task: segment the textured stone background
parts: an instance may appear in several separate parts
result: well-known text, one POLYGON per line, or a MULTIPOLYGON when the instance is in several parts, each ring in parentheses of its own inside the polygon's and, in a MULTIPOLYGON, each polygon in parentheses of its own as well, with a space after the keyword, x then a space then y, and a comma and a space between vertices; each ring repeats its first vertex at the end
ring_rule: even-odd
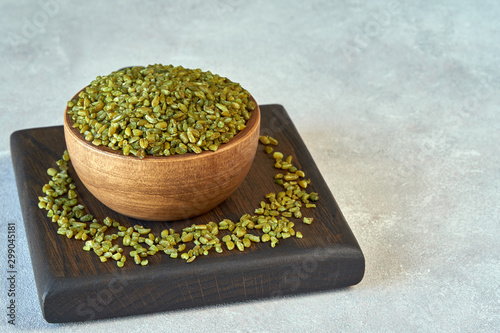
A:
MULTIPOLYGON (((499 98, 500 76, 500 5, 498 1, 346 1, 245 1, 241 0, 173 1, 134 1, 10 0, 0 3, 1 59, 0 110, 0 221, 18 223, 18 327, 23 330, 88 331, 118 330, 207 331, 261 332, 265 331, 426 332, 492 332, 500 330, 500 216, 499 98), (292 297, 78 324, 50 325, 43 320, 37 300, 10 157, 9 134, 18 129, 62 124, 62 111, 67 100, 99 74, 105 74, 131 64, 168 63, 211 70, 243 84, 261 104, 278 103, 285 106, 316 161, 366 255, 366 275, 360 284, 349 289, 292 297)), ((6 272, 6 227, 0 227, 0 272, 6 272)), ((7 282, 2 278, 0 290, 2 309, 6 304, 7 282)), ((1 313, 0 330, 11 329, 1 313)))

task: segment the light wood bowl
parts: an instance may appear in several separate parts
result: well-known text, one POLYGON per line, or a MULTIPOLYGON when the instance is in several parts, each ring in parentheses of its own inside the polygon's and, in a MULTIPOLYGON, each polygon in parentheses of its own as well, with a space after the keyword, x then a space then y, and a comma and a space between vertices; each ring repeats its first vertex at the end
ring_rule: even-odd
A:
POLYGON ((199 154, 192 153, 168 156, 146 156, 143 160, 131 155, 125 156, 119 151, 114 151, 108 147, 96 146, 85 140, 82 134, 71 126, 72 120, 66 110, 64 118, 64 129, 66 144, 73 166, 79 178, 85 186, 98 200, 111 209, 126 216, 149 221, 172 221, 185 219, 202 214, 214 208, 228 198, 244 180, 252 164, 257 149, 260 125, 260 110, 257 104, 245 129, 235 135, 231 141, 220 146, 217 151, 205 151, 199 154))

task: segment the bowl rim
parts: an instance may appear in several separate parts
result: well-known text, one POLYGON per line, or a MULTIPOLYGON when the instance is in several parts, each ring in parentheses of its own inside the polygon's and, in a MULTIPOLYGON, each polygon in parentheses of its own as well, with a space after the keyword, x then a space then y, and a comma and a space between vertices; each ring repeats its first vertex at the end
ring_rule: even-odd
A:
MULTIPOLYGON (((227 143, 221 144, 216 151, 207 150, 198 154, 191 152, 184 154, 177 154, 166 156, 158 156, 146 154, 144 158, 142 159, 133 155, 123 155, 122 150, 114 150, 106 146, 96 146, 89 141, 85 140, 84 136, 80 133, 78 129, 72 126, 73 122, 66 106, 64 113, 64 127, 70 135, 76 139, 81 144, 93 151, 112 157, 132 161, 141 161, 143 162, 147 160, 152 161, 159 160, 164 161, 168 160, 173 162, 177 160, 182 160, 182 161, 198 159, 209 155, 214 157, 214 154, 221 154, 230 149, 237 144, 254 131, 256 127, 260 126, 260 109, 258 104, 252 95, 250 95, 250 99, 255 102, 255 107, 251 114, 250 118, 246 123, 246 127, 240 131, 227 143)), ((76 94, 72 99, 76 98, 86 87, 85 87, 76 94)))

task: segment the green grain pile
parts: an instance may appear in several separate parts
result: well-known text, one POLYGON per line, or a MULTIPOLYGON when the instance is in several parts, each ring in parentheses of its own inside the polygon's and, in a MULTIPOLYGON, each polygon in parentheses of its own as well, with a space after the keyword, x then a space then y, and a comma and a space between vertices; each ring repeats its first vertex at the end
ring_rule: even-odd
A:
POLYGON ((127 155, 131 154, 143 159, 146 155, 163 156, 190 153, 200 153, 207 150, 216 151, 221 144, 229 142, 239 131, 243 130, 256 105, 249 93, 238 84, 218 75, 196 69, 188 69, 178 66, 156 64, 145 67, 133 67, 117 71, 105 76, 99 76, 75 98, 67 103, 67 112, 71 117, 73 124, 87 140, 98 146, 106 146, 127 155))
POLYGON ((317 193, 307 191, 310 181, 302 170, 298 170, 292 161, 292 156, 285 157, 281 152, 275 152, 271 146, 279 144, 273 137, 261 136, 259 142, 265 146, 264 152, 273 155, 274 167, 280 171, 274 176, 274 182, 280 191, 266 194, 254 212, 242 215, 238 221, 224 220, 206 224, 192 225, 181 230, 165 229, 158 234, 140 225, 126 226, 106 216, 101 222, 87 212, 87 208, 79 201, 75 184, 68 173, 70 157, 66 150, 57 164, 57 168, 49 168, 47 172, 51 179, 42 189, 43 195, 39 196, 39 208, 47 211, 47 216, 58 226, 57 233, 68 238, 84 241, 83 250, 94 252, 103 263, 109 260, 115 261, 118 267, 123 267, 128 257, 137 265, 149 265, 148 257, 162 252, 172 258, 180 258, 189 263, 201 256, 207 255, 214 250, 218 253, 235 249, 242 251, 256 243, 269 243, 273 249, 280 242, 290 237, 303 238, 302 232, 295 230, 296 223, 290 219, 295 219, 308 226, 313 223, 313 217, 304 217, 302 211, 317 207, 315 203, 319 198, 317 193), (131 247, 127 256, 126 247, 131 247))

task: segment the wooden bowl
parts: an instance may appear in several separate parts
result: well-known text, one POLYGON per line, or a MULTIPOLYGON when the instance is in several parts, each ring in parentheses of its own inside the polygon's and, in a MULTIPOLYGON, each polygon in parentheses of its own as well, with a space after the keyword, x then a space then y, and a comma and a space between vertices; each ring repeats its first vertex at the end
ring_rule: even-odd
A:
POLYGON ((189 153, 183 155, 157 156, 146 155, 143 160, 131 155, 125 156, 119 151, 114 151, 108 147, 96 146, 85 140, 79 130, 72 127, 72 120, 66 109, 64 120, 64 129, 66 144, 73 166, 79 178, 85 186, 98 200, 111 209, 126 216, 144 220, 157 221, 171 221, 180 220, 203 214, 217 206, 230 196, 244 180, 252 164, 257 149, 260 125, 260 110, 257 104, 245 129, 234 136, 230 142, 223 144, 215 151, 205 151, 199 154, 189 153))

